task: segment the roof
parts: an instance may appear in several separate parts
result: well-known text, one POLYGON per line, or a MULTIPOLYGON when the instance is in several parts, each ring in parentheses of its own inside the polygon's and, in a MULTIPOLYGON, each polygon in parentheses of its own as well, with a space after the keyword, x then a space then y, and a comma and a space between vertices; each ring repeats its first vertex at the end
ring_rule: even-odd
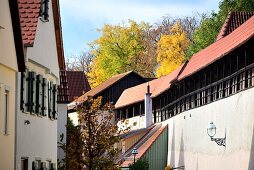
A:
POLYGON ((195 54, 192 57, 188 63, 183 71, 178 78, 178 80, 180 80, 195 73, 210 64, 221 58, 229 53, 246 42, 251 38, 254 36, 254 16, 248 20, 236 29, 231 33, 223 38, 215 42, 206 48, 195 54))
POLYGON ((125 90, 124 91, 120 97, 115 105, 116 110, 118 108, 119 108, 132 104, 140 102, 144 100, 144 97, 147 92, 147 87, 148 83, 149 83, 151 95, 152 98, 157 96, 165 91, 170 88, 171 82, 175 79, 176 79, 179 74, 184 67, 185 64, 182 65, 171 73, 158 79, 155 79, 146 83, 141 84, 127 89, 125 90))
POLYGON ((13 0, 9 1, 9 4, 11 16, 12 24, 14 39, 16 55, 17 59, 18 69, 20 72, 24 72, 25 70, 25 57, 24 53, 23 44, 21 28, 20 20, 19 15, 19 9, 17 0, 13 0))
POLYGON ((58 61, 60 70, 64 70, 66 69, 65 64, 64 53, 63 46, 62 31, 61 22, 60 9, 59 0, 52 0, 52 6, 54 22, 55 32, 56 42, 58 57, 58 61))
POLYGON ((216 39, 216 41, 224 37, 232 32, 246 21, 254 15, 254 12, 244 12, 236 11, 229 13, 229 14, 218 35, 216 39))
MULTIPOLYGON (((152 135, 148 133, 135 145, 131 148, 129 149, 131 150, 135 147, 137 148, 138 152, 137 156, 136 154, 136 159, 139 159, 143 157, 146 153, 152 146, 154 143, 167 128, 169 126, 165 125, 160 125, 162 126, 156 129, 156 126, 154 127, 155 131, 151 133, 153 134, 152 135), (137 145, 142 144, 139 146, 137 145), (149 139, 146 139, 147 138, 149 139), (142 141, 143 140, 145 141, 142 141)), ((128 167, 130 163, 131 164, 132 164, 134 159, 133 160, 132 155, 127 155, 130 157, 126 157, 122 164, 121 163, 121 167, 128 167)), ((152 128, 152 130, 150 132, 154 130, 152 128)))
POLYGON ((41 4, 41 0, 18 0, 19 9, 19 13, 21 26, 23 42, 24 46, 33 46, 36 32, 37 26, 40 10, 41 4))
POLYGON ((128 71, 130 72, 126 72, 121 74, 115 75, 109 79, 105 81, 99 85, 89 91, 83 95, 78 98, 79 99, 75 100, 75 102, 81 103, 87 100, 89 95, 90 96, 92 97, 96 95, 110 87, 117 82, 127 76, 131 74, 132 73, 133 73, 139 76, 138 74, 133 71, 128 71))
POLYGON ((91 88, 86 77, 85 73, 82 71, 66 71, 68 84, 69 96, 69 102, 75 100, 75 97, 78 97, 87 92, 90 90, 91 90, 91 88))

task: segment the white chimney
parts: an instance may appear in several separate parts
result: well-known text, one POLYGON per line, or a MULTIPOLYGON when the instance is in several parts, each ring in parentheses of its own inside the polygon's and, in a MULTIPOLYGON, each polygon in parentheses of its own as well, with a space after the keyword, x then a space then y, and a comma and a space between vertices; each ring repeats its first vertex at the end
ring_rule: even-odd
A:
POLYGON ((150 90, 149 81, 147 84, 147 91, 145 95, 145 102, 144 100, 145 104, 145 122, 146 120, 145 125, 146 128, 152 125, 152 103, 150 90))

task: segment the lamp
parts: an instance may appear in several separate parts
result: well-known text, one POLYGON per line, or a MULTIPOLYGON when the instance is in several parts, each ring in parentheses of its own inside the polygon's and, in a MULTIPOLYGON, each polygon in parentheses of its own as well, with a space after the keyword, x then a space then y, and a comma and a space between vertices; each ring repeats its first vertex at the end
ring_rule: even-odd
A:
POLYGON ((211 136, 211 141, 215 141, 219 146, 226 146, 226 133, 224 138, 214 138, 214 137, 216 133, 216 127, 215 125, 212 121, 208 124, 207 129, 207 133, 210 138, 211 136))
POLYGON ((134 165, 135 163, 135 157, 138 153, 138 150, 135 148, 133 148, 132 153, 134 156, 134 165))
POLYGON ((30 121, 29 120, 25 120, 24 123, 25 125, 29 125, 30 123, 30 121))

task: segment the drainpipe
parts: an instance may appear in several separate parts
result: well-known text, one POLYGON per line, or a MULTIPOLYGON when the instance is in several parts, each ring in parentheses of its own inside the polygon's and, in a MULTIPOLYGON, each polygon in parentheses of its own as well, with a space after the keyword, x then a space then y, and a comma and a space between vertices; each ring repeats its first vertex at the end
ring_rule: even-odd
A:
POLYGON ((146 128, 152 125, 152 103, 150 90, 149 81, 147 84, 147 91, 145 95, 145 104, 144 102, 145 106, 145 128, 146 128))

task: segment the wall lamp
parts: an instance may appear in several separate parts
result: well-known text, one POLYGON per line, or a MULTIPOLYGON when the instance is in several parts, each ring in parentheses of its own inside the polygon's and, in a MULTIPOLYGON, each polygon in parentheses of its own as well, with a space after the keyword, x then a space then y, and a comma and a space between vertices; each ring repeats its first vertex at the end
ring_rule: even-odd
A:
POLYGON ((30 121, 29 120, 25 120, 24 123, 25 125, 29 125, 30 123, 30 121))
POLYGON ((212 121, 208 124, 207 131, 207 133, 210 138, 211 136, 211 141, 215 141, 219 146, 226 146, 226 131, 225 133, 225 137, 223 138, 214 138, 214 137, 216 133, 216 127, 212 121))

